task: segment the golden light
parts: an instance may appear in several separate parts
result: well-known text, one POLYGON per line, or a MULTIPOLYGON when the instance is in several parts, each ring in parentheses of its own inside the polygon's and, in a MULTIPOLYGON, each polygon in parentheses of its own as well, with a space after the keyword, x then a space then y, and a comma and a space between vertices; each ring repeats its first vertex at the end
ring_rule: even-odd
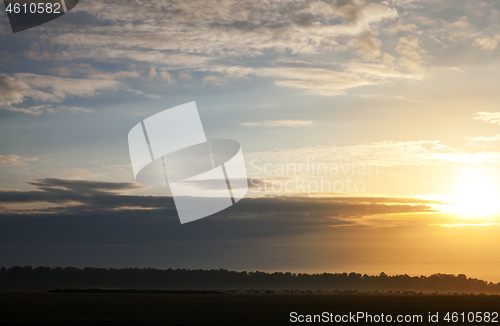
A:
POLYGON ((498 185, 492 177, 475 171, 471 171, 460 181, 457 190, 455 197, 456 206, 454 207, 454 211, 459 214, 468 217, 478 217, 482 218, 487 217, 492 217, 500 214, 500 193, 498 185))

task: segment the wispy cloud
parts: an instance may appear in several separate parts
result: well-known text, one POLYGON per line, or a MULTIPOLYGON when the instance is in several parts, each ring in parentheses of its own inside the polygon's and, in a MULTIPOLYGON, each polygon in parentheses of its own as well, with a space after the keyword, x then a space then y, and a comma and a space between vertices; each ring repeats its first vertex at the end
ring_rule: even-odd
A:
POLYGON ((261 152, 252 152, 246 153, 247 160, 258 159, 264 162, 293 162, 297 163, 304 162, 305 158, 313 159, 317 162, 345 162, 370 163, 377 164, 381 166, 412 165, 444 165, 452 163, 461 164, 500 163, 500 152, 479 152, 473 153, 465 152, 439 141, 385 141, 381 142, 372 142, 349 146, 311 146, 299 148, 279 149, 261 152))
POLYGON ((428 52, 421 48, 420 41, 418 38, 410 34, 409 36, 399 38, 398 43, 395 49, 401 55, 400 62, 405 65, 411 70, 418 71, 421 65, 424 60, 423 56, 428 52))
POLYGON ((500 134, 496 134, 496 135, 488 137, 487 136, 469 137, 465 137, 466 140, 472 142, 484 142, 499 141, 500 139, 500 134))
POLYGON ((493 38, 486 36, 479 38, 475 40, 474 45, 478 46, 483 50, 489 52, 493 51, 497 46, 498 44, 498 39, 500 39, 500 35, 497 37, 493 38))
POLYGON ((270 69, 262 69, 254 71, 254 74, 264 77, 274 78, 274 85, 304 89, 313 94, 327 96, 333 96, 345 94, 345 90, 355 87, 374 84, 374 82, 364 78, 358 74, 325 69, 305 68, 274 68, 270 69))
POLYGON ((99 72, 93 73, 89 75, 89 78, 96 79, 114 80, 127 79, 143 79, 141 73, 135 70, 131 71, 125 71, 119 70, 121 71, 105 73, 106 72, 99 72))
POLYGON ((487 122, 492 123, 500 123, 500 112, 477 112, 475 117, 474 120, 478 120, 487 122))
POLYGON ((300 127, 309 126, 313 124, 313 120, 267 120, 269 121, 257 122, 246 122, 241 124, 242 126, 249 127, 300 127))
POLYGON ((149 71, 149 79, 152 80, 159 80, 167 82, 169 84, 175 83, 176 82, 172 75, 167 71, 160 71, 158 72, 155 67, 151 67, 151 68, 149 71))
MULTIPOLYGON (((221 62, 230 62, 237 67, 244 66, 248 71, 243 75, 272 80, 275 85, 303 89, 312 94, 328 96, 342 95, 346 89, 376 83, 360 76, 356 73, 321 69, 307 69, 291 71, 285 68, 270 70, 268 63, 246 66, 248 57, 261 58, 267 50, 276 53, 291 53, 299 55, 317 55, 338 46, 343 39, 357 36, 369 31, 378 24, 398 18, 398 11, 386 4, 372 3, 361 0, 352 0, 344 2, 298 1, 289 0, 271 4, 247 0, 243 1, 230 0, 222 4, 214 0, 176 3, 161 0, 153 3, 138 4, 132 1, 111 1, 104 3, 97 1, 91 1, 75 11, 84 12, 104 24, 113 24, 113 28, 107 28, 88 26, 84 34, 77 30, 69 30, 62 34, 46 26, 47 31, 55 33, 54 43, 63 48, 72 59, 114 62, 118 61, 141 65, 155 65, 155 77, 173 84, 175 80, 170 70, 179 70, 179 80, 192 81, 192 71, 205 71, 201 78, 204 84, 226 87, 235 76, 227 69, 222 72, 218 69, 221 62), (201 9, 204 13, 202 17, 197 14, 201 9)), ((388 53, 381 54, 380 50, 372 50, 373 45, 379 47, 381 41, 373 37, 364 37, 353 47, 358 49, 362 58, 391 58, 388 53)), ((51 60, 50 56, 37 47, 26 55, 34 60, 51 60)), ((138 76, 122 73, 107 77, 114 80, 138 76)), ((105 73, 96 76, 106 77, 105 73)))
POLYGON ((21 81, 29 86, 33 89, 42 90, 51 96, 56 102, 71 96, 76 96, 89 97, 94 96, 99 92, 105 90, 115 90, 125 86, 121 83, 113 80, 101 80, 79 79, 64 78, 52 76, 32 74, 30 73, 20 73, 13 75, 16 79, 21 81))
POLYGON ((33 157, 24 157, 16 155, 0 155, 0 166, 25 166, 32 162, 35 162, 39 161, 39 158, 33 157))
POLYGON ((4 74, 0 74, 0 108, 13 111, 17 111, 36 115, 46 111, 53 112, 58 111, 89 112, 89 110, 72 106, 58 106, 54 108, 51 104, 43 104, 35 106, 22 107, 14 106, 22 104, 28 98, 41 102, 58 103, 67 98, 74 96, 89 97, 97 95, 100 92, 106 90, 116 90, 125 86, 122 83, 112 80, 73 79, 25 73, 17 73, 12 77, 4 74))
POLYGON ((335 38, 344 35, 357 35, 374 24, 398 16, 398 11, 383 4, 371 3, 360 0, 328 3, 320 1, 286 1, 275 3, 254 2, 250 0, 240 1, 229 0, 223 4, 214 0, 176 3, 165 1, 138 4, 132 1, 111 1, 104 3, 97 1, 89 1, 86 5, 77 9, 115 26, 112 30, 106 31, 101 28, 89 28, 86 33, 71 33, 56 39, 61 44, 79 46, 108 47, 125 49, 139 48, 160 51, 179 51, 185 53, 198 54, 203 53, 230 56, 245 54, 257 54, 266 49, 284 50, 291 49, 295 52, 310 53, 336 42, 335 38), (338 24, 330 24, 331 19, 338 19, 338 24), (311 38, 315 42, 301 42, 311 38), (201 17, 198 12, 204 12, 201 17))
MULTIPOLYGON (((192 87, 193 82, 200 81, 202 85, 213 85, 225 88, 235 80, 262 79, 279 86, 304 90, 308 94, 327 96, 344 95, 349 89, 367 85, 389 85, 396 80, 421 80, 432 64, 439 64, 442 55, 438 50, 457 46, 456 55, 467 57, 473 44, 482 49, 485 55, 492 55, 498 50, 499 32, 493 16, 498 12, 498 5, 483 2, 475 6, 466 1, 428 1, 392 1, 372 2, 360 0, 337 1, 287 0, 273 3, 229 0, 222 3, 216 0, 179 2, 160 0, 146 3, 131 1, 103 1, 91 0, 74 10, 74 14, 81 13, 93 21, 82 30, 62 21, 56 26, 48 25, 42 27, 52 41, 48 46, 34 41, 24 56, 29 60, 65 61, 102 62, 130 68, 111 72, 95 71, 86 77, 107 80, 160 80, 170 84, 190 83, 185 87, 192 87), (441 17, 442 10, 449 10, 450 18, 441 17), (305 62, 309 64, 300 68, 296 64, 305 62)), ((69 76, 69 68, 59 68, 61 76, 69 76)))

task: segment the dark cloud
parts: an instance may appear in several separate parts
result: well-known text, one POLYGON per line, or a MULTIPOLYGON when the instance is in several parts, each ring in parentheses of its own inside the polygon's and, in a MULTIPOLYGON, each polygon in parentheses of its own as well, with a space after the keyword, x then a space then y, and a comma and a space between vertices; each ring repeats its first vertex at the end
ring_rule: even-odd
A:
MULTIPOLYGON (((44 216, 53 220, 58 218, 83 217, 94 220, 96 216, 102 214, 108 217, 141 220, 145 218, 163 218, 174 224, 178 223, 173 198, 168 196, 150 196, 128 195, 122 193, 141 187, 132 183, 123 183, 52 179, 41 179, 28 183, 37 189, 30 191, 0 191, 1 216, 5 218, 24 216, 44 216), (23 204, 36 205, 27 208, 23 204)), ((244 225, 251 231, 250 224, 257 225, 261 223, 285 223, 282 229, 297 228, 320 228, 326 226, 347 225, 354 224, 353 220, 368 216, 386 214, 430 212, 434 210, 428 205, 436 202, 411 198, 348 197, 340 196, 334 197, 268 196, 256 198, 245 198, 230 208, 205 219, 189 224, 185 228, 195 225, 210 223, 224 223, 228 227, 244 225)))
POLYGON ((138 189, 142 187, 135 183, 127 183, 92 181, 76 180, 69 180, 50 178, 40 179, 28 183, 44 191, 50 191, 54 189, 63 189, 82 194, 93 194, 105 192, 109 192, 138 189))
MULTIPOLYGON (((68 204, 72 203, 74 205, 65 208, 77 207, 83 209, 87 208, 95 210, 105 209, 104 208, 110 209, 128 206, 129 202, 129 197, 125 195, 121 195, 120 192, 142 188, 138 185, 133 183, 119 183, 92 181, 68 180, 48 178, 49 179, 40 179, 28 183, 36 188, 36 190, 30 191, 0 191, 0 203, 8 204, 35 203, 68 204)), ((140 207, 165 207, 165 205, 160 206, 153 200, 141 200, 149 197, 145 196, 143 197, 134 197, 134 204, 140 207)), ((42 208, 39 212, 44 212, 47 210, 42 208)))
POLYGON ((170 263, 162 266, 182 266, 201 267, 195 264, 212 260, 222 266, 225 259, 237 256, 241 259, 250 253, 254 255, 267 247, 278 254, 288 255, 291 245, 299 239, 311 237, 318 243, 333 236, 345 233, 345 229, 367 228, 357 223, 364 217, 385 214, 430 212, 429 202, 402 198, 363 198, 345 197, 321 198, 297 197, 275 197, 245 198, 230 208, 206 218, 184 225, 180 224, 172 197, 127 195, 123 193, 137 188, 136 184, 54 179, 41 179, 29 183, 36 188, 31 191, 0 191, 0 254, 4 258, 4 264, 48 264, 52 261, 62 264, 90 264, 102 266, 112 261, 115 266, 126 266, 139 261, 147 261, 150 266, 160 266, 155 262, 162 257, 168 257, 170 263))
MULTIPOLYGON (((0 190, 0 204, 29 204, 38 203, 65 204, 60 206, 46 208, 42 207, 34 210, 30 209, 30 212, 46 213, 51 212, 72 212, 75 207, 78 211, 95 212, 117 210, 133 211, 140 209, 174 209, 172 198, 167 196, 147 196, 127 195, 123 192, 139 189, 143 187, 134 183, 127 183, 71 180, 48 178, 28 182, 36 189, 30 191, 0 190)), ((228 213, 220 212, 216 217, 224 219, 238 214, 257 218, 264 215, 313 215, 329 217, 361 217, 367 215, 399 213, 424 212, 433 210, 427 205, 438 202, 412 198, 386 197, 347 197, 343 196, 329 197, 274 196, 256 198, 247 198, 238 203, 236 211, 232 210, 228 213)), ((17 210, 4 206, 3 214, 9 214, 17 210)))

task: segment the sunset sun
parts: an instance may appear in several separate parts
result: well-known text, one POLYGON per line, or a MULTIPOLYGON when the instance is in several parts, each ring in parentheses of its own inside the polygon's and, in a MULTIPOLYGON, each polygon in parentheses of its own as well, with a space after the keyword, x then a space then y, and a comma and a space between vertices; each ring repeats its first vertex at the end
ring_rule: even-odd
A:
POLYGON ((500 194, 498 186, 492 178, 479 172, 471 172, 461 179, 458 185, 455 199, 456 203, 455 210, 458 214, 469 217, 492 217, 500 213, 500 194))

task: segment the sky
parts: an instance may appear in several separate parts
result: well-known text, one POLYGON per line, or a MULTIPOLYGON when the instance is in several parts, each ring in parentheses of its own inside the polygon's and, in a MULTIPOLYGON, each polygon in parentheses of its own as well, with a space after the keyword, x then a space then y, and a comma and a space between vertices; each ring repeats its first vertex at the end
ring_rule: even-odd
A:
POLYGON ((461 274, 499 282, 500 184, 500 117, 498 83, 500 72, 500 4, 495 1, 440 0, 234 1, 196 1, 82 0, 72 11, 46 24, 13 34, 5 11, 0 17, 0 257, 2 265, 189 268, 307 272, 345 272, 426 275, 433 273, 461 274), (225 211, 181 226, 168 187, 145 187, 134 181, 126 136, 133 126, 155 113, 195 100, 208 138, 236 139, 243 149, 250 186, 247 197, 225 211))

